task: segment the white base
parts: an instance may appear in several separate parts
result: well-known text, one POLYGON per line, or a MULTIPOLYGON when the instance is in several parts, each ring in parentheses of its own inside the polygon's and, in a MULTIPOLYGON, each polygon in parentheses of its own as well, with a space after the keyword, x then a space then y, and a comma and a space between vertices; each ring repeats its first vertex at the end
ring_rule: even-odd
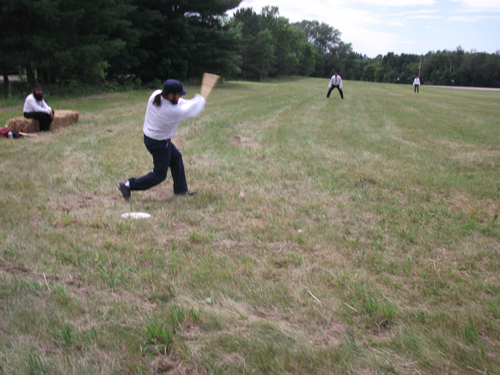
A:
POLYGON ((141 212, 132 212, 128 213, 125 213, 120 216, 123 218, 132 218, 136 219, 149 218, 151 215, 147 213, 141 212))

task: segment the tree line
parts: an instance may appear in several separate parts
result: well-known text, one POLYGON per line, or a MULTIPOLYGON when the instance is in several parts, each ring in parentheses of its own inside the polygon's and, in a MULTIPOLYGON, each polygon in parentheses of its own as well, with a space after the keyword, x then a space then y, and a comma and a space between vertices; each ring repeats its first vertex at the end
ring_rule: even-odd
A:
POLYGON ((107 79, 118 80, 136 79, 147 83, 168 76, 184 79, 198 75, 202 70, 215 71, 225 76, 239 75, 240 55, 240 36, 237 29, 225 21, 226 11, 237 7, 242 0, 9 0, 2 0, 0 12, 0 68, 6 80, 6 74, 21 67, 26 73, 29 82, 68 84, 75 82, 97 83, 107 79))
POLYGON ((420 55, 390 53, 372 58, 353 51, 352 44, 341 41, 341 32, 328 24, 305 20, 294 24, 280 15, 277 7, 265 6, 259 14, 250 8, 238 9, 230 18, 225 13, 241 4, 239 0, 2 0, 0 7, 0 65, 5 85, 9 84, 8 74, 24 72, 31 85, 37 82, 48 84, 73 85, 82 82, 94 84, 112 81, 120 84, 128 81, 154 83, 171 76, 182 80, 200 76, 205 71, 216 73, 226 78, 260 80, 270 77, 293 75, 320 77, 330 77, 337 70, 344 79, 394 83, 412 83, 415 76, 420 73, 423 84, 500 87, 500 51, 494 54, 466 52, 459 47, 454 51, 429 52, 421 59, 420 55))
POLYGON ((500 50, 493 54, 473 52, 465 52, 460 46, 454 51, 446 51, 428 52, 425 56, 402 54, 398 56, 391 52, 384 56, 380 55, 370 61, 363 69, 362 80, 378 82, 399 83, 411 83, 415 77, 420 71, 422 83, 433 85, 486 87, 500 87, 500 50), (419 64, 422 57, 422 65, 419 64))

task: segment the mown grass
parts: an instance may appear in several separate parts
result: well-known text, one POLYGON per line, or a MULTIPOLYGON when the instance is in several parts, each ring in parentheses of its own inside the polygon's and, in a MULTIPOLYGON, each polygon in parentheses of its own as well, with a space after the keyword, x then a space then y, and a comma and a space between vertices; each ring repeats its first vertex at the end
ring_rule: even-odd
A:
MULTIPOLYGON (((125 202, 116 187, 118 181, 150 171, 151 159, 142 142, 142 122, 149 91, 115 93, 48 103, 56 109, 74 109, 82 113, 79 124, 35 138, 0 142, 0 374, 85 373, 260 374, 453 374, 500 373, 500 230, 498 222, 500 186, 500 93, 424 87, 417 96, 410 86, 346 82, 342 101, 336 92, 326 100, 326 79, 292 79, 262 83, 228 82, 213 91, 203 115, 181 124, 174 143, 182 150, 189 186, 199 193, 193 197, 173 197, 171 179, 146 192, 133 192, 130 203, 125 202), (146 220, 121 219, 122 212, 145 211, 153 216, 146 220)), ((0 112, 0 124, 19 114, 13 109, 0 112)), ((188 98, 200 88, 188 87, 188 98)))

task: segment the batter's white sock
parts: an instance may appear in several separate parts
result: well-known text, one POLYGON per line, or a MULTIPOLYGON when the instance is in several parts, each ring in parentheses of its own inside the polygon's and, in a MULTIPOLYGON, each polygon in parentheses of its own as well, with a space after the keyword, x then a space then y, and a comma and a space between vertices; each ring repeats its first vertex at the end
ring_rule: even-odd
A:
POLYGON ((129 188, 130 188, 130 184, 129 180, 128 180, 124 182, 124 185, 129 188))

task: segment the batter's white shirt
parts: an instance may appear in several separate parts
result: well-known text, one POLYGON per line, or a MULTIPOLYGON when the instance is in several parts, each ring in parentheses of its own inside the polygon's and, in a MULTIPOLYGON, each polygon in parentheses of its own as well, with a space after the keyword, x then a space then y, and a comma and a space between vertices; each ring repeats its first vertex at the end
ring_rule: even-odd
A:
POLYGON ((332 86, 338 86, 341 90, 342 88, 342 80, 340 76, 338 74, 336 78, 335 75, 333 75, 328 86, 330 88, 334 87, 332 86))
POLYGON ((23 109, 23 112, 29 113, 32 112, 43 112, 49 114, 52 112, 51 107, 48 106, 43 99, 41 101, 37 101, 33 95, 34 94, 29 94, 26 98, 23 109))
POLYGON ((420 85, 420 79, 419 78, 415 78, 413 84, 414 85, 420 85))
POLYGON ((145 135, 150 138, 157 140, 166 140, 174 137, 179 123, 189 118, 194 117, 201 113, 204 109, 206 102, 204 98, 199 94, 195 94, 194 99, 188 100, 180 98, 177 104, 173 104, 168 100, 161 97, 161 106, 155 106, 153 102, 156 95, 160 94, 163 90, 157 90, 149 97, 143 129, 145 135))

